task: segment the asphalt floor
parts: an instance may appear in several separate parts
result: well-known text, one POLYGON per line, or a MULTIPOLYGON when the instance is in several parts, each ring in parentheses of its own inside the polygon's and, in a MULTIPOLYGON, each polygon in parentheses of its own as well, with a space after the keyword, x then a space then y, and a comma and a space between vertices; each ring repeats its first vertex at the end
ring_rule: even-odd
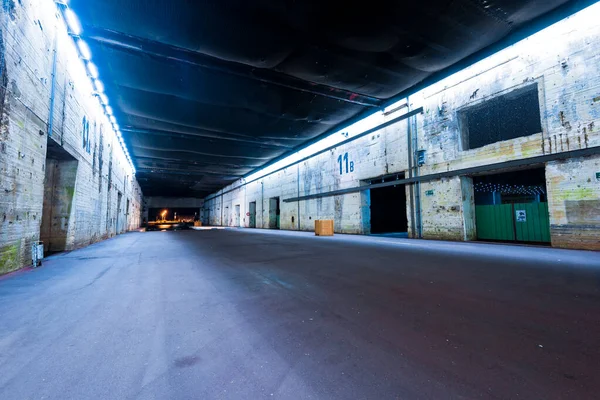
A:
POLYGON ((504 399, 598 399, 600 391, 600 253, 493 244, 440 242, 394 238, 341 235, 320 238, 308 233, 242 229, 204 230, 197 231, 135 232, 46 259, 40 268, 22 271, 0 278, 0 399, 504 399))

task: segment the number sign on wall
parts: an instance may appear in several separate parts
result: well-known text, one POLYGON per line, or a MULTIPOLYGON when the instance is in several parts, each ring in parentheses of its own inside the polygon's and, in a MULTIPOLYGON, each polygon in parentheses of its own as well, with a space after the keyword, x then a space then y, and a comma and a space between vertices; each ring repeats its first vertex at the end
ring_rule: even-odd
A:
POLYGON ((347 151, 344 155, 340 155, 338 158, 339 170, 340 175, 342 175, 345 173, 354 172, 354 162, 349 160, 348 152, 347 151), (345 170, 344 168, 345 165, 345 170))

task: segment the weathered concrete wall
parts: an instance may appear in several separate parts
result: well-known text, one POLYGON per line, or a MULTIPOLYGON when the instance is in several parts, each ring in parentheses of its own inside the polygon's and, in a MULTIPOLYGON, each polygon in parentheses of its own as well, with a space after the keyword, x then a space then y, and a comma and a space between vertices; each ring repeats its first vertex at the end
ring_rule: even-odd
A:
MULTIPOLYGON (((242 226, 248 226, 249 218, 245 215, 251 202, 256 202, 256 227, 268 227, 269 199, 273 197, 284 199, 358 186, 371 179, 392 174, 408 174, 408 131, 410 122, 413 135, 417 137, 416 149, 426 151, 426 160, 419 173, 423 175, 534 157, 600 146, 600 27, 591 15, 600 11, 598 4, 586 10, 410 96, 406 101, 411 109, 424 108, 424 114, 397 123, 280 171, 249 183, 242 179, 206 199, 205 207, 208 211, 205 223, 231 225, 235 206, 239 203, 243 217, 242 226), (459 113, 463 109, 533 83, 538 83, 542 132, 515 139, 502 141, 471 150, 463 149, 459 113), (341 171, 338 157, 347 154, 354 167, 341 171)), ((546 169, 553 245, 565 247, 600 249, 600 225, 598 221, 599 184, 594 174, 599 171, 597 157, 548 163, 546 169)), ((423 238, 433 239, 472 240, 476 237, 472 182, 469 176, 457 176, 423 183, 419 186, 423 238)), ((315 218, 335 219, 335 232, 369 234, 369 193, 362 192, 281 204, 281 229, 313 230, 315 218)), ((391 114, 374 116, 380 123, 406 112, 406 108, 391 114)), ((413 211, 408 200, 409 232, 412 237, 413 211)), ((345 139, 344 132, 326 140, 339 142, 345 139)))
MULTIPOLYGON (((51 222, 49 226, 65 231, 66 238, 65 249, 71 249, 89 244, 139 226, 141 215, 141 191, 122 152, 97 99, 81 62, 58 14, 54 1, 49 0, 4 1, 0 21, 0 158, 0 273, 17 269, 30 263, 30 244, 40 239, 41 222, 49 209, 44 210, 46 168, 53 168, 55 163, 48 151, 48 142, 68 153, 77 164, 70 207, 63 209, 61 218, 51 222), (56 50, 55 96, 54 109, 50 110, 53 74, 53 58, 56 50), (49 122, 52 117, 53 130, 49 136, 49 122)), ((47 187, 53 183, 48 180, 47 187)))
POLYGON ((595 173, 600 171, 600 156, 548 163, 546 167, 546 177, 549 194, 549 205, 551 212, 551 228, 552 244, 557 247, 574 248, 600 249, 600 179, 596 179, 595 173))

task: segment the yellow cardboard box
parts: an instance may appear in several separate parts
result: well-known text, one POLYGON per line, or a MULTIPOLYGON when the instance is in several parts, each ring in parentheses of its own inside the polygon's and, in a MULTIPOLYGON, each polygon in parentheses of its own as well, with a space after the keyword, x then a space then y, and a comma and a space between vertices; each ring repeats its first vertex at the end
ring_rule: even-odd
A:
POLYGON ((334 234, 334 221, 332 220, 315 220, 315 235, 318 236, 333 236, 334 234))

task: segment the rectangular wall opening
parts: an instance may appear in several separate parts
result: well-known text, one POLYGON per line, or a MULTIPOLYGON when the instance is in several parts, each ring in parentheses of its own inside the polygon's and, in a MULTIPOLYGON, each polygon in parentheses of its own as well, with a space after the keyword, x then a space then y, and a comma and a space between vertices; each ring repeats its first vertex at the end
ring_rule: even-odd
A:
POLYGON ((492 98, 475 105, 466 108, 458 112, 461 130, 463 150, 479 148, 489 144, 531 135, 542 132, 538 84, 536 83, 492 98))
MULTIPOLYGON (((383 234, 403 237, 407 237, 408 227, 408 223, 406 201, 406 192, 405 185, 400 184, 391 186, 369 190, 369 196, 370 205, 369 209, 370 219, 370 234, 383 234)), ((390 176, 371 180, 367 183, 373 184, 385 182, 391 182, 395 180, 404 178, 404 174, 390 176)))
POLYGON ((550 243, 550 232, 546 185, 544 168, 533 169, 473 177, 475 204, 476 232, 478 240, 514 242, 550 243))
POLYGON ((236 227, 241 227, 241 214, 240 205, 238 204, 239 205, 235 205, 235 220, 234 222, 236 227))
POLYGON ((69 231, 76 181, 78 161, 49 137, 46 159, 44 187, 44 194, 42 220, 40 230, 40 239, 44 244, 45 253, 50 254, 69 250, 69 231))
POLYGON ((128 220, 129 222, 129 217, 130 211, 129 213, 130 205, 130 201, 128 198, 126 202, 125 217, 125 229, 127 230, 129 227, 128 220))
POLYGON ((124 224, 121 207, 122 209, 122 193, 118 191, 117 194, 117 205, 116 226, 116 234, 119 234, 123 232, 123 224, 124 224))
POLYGON ((199 209, 197 208, 191 208, 177 207, 175 208, 149 208, 148 213, 148 220, 153 222, 160 221, 168 221, 189 222, 193 222, 198 220, 199 214, 198 215, 199 209))
POLYGON ((280 229, 280 201, 279 197, 269 198, 269 229, 280 229))
POLYGON ((249 203, 249 225, 247 225, 251 228, 256 228, 256 203, 255 201, 249 203))

